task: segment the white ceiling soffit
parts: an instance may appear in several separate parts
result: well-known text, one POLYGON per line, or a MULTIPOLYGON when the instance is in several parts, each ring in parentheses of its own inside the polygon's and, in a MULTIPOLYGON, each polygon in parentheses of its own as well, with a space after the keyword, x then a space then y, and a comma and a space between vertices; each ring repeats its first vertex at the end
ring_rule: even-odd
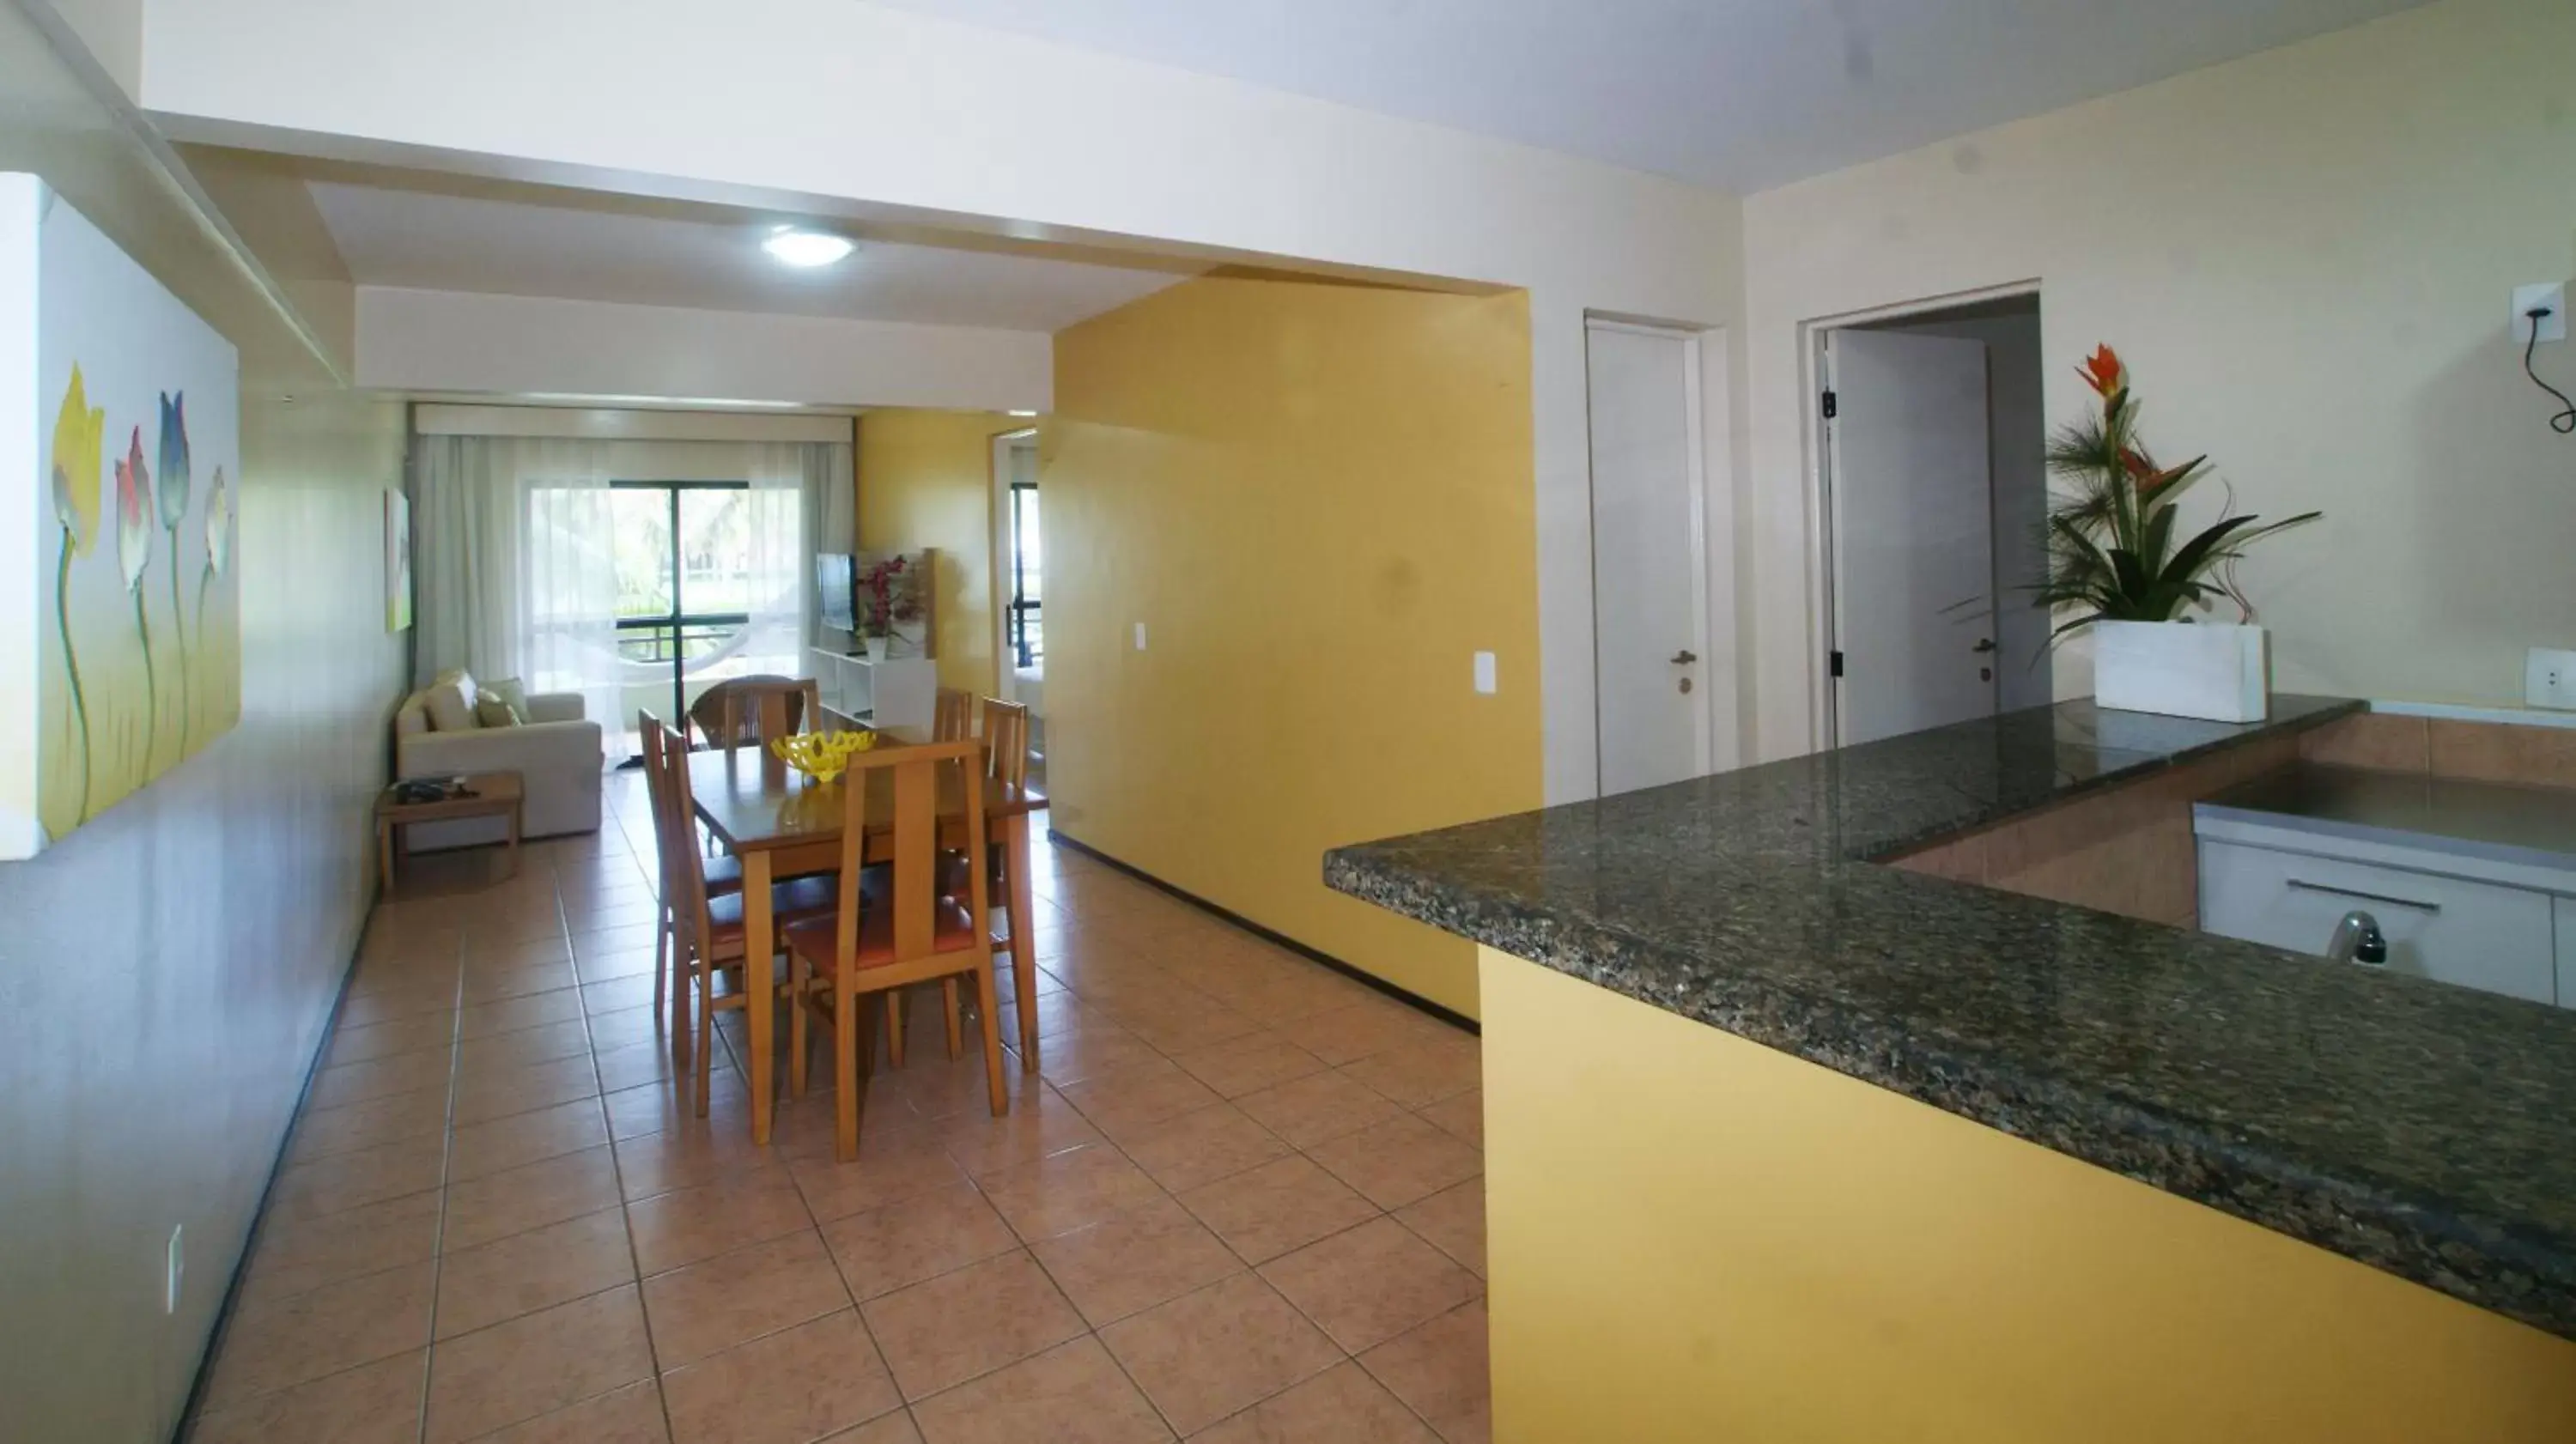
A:
POLYGON ((2093 98, 2410 8, 2421 0, 1653 0, 1239 0, 1185 5, 1166 0, 878 0, 888 5, 1247 82, 1748 193, 2093 98))
POLYGON ((709 310, 1052 332, 1176 283, 1195 268, 1127 268, 1008 253, 869 240, 839 265, 798 272, 769 258, 758 243, 779 219, 640 203, 629 209, 595 196, 576 204, 318 179, 309 188, 353 281, 361 285, 569 299, 709 310))

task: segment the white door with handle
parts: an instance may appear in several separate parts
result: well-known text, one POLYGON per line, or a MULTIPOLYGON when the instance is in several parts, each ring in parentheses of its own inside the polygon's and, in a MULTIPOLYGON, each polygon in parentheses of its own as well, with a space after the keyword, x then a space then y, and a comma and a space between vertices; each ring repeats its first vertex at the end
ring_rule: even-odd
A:
POLYGON ((1834 416, 1827 423, 1833 557, 1833 643, 1842 668, 1835 694, 1838 743, 1850 745, 1992 715, 1998 703, 1986 346, 1977 340, 1847 329, 1828 333, 1825 360, 1834 416))
POLYGON ((1711 766, 1706 528, 1698 338, 1682 333, 1594 320, 1587 329, 1600 786, 1606 796, 1705 774, 1711 766))

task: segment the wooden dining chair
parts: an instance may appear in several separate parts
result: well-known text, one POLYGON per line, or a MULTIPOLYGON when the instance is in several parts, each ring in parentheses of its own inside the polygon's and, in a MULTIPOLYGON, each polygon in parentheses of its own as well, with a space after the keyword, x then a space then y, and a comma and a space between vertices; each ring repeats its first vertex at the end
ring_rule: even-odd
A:
MULTIPOLYGON (((706 860, 694 845, 664 845, 678 888, 679 944, 677 956, 685 961, 685 990, 696 1012, 694 1099, 697 1117, 707 1115, 711 1089, 711 1043, 716 1012, 771 1005, 777 988, 771 965, 787 929, 800 921, 831 916, 837 903, 838 879, 829 873, 775 883, 772 891, 773 927, 769 938, 748 939, 742 893, 712 894, 707 885, 706 860), (731 993, 719 997, 716 982, 731 974, 737 984, 731 993)), ((662 743, 670 806, 677 819, 690 818, 695 810, 683 739, 665 728, 662 743)), ((770 1086, 769 1078, 748 1080, 753 1088, 770 1086)))
POLYGON ((935 698, 933 740, 943 742, 963 740, 974 736, 974 696, 961 689, 939 688, 935 698))
MULTIPOLYGON (((676 908, 683 889, 673 866, 673 847, 700 855, 693 818, 673 812, 669 768, 686 764, 686 753, 672 751, 670 729, 649 709, 638 713, 648 800, 654 835, 656 863, 657 929, 654 975, 656 1022, 668 1028, 677 1058, 689 1061, 691 1044, 676 908)), ((710 898, 740 893, 742 884, 739 862, 729 856, 701 860, 701 878, 710 898)))
POLYGON ((930 981, 970 980, 978 992, 991 1112, 998 1117, 1007 1111, 996 1011, 988 896, 981 869, 970 869, 962 894, 942 887, 940 796, 945 774, 956 777, 966 855, 981 856, 986 839, 983 750, 974 740, 880 749, 854 758, 844 780, 846 816, 835 910, 830 917, 801 919, 784 930, 796 1007, 791 1025, 790 1088, 800 1094, 805 1086, 807 1013, 829 1019, 836 1099, 836 1153, 843 1162, 856 1158, 862 1041, 873 1036, 860 1013, 901 988, 930 981), (880 773, 892 796, 892 835, 873 846, 868 842, 868 791, 880 773), (861 887, 859 866, 872 859, 889 867, 881 887, 861 887))
POLYGON ((797 732, 821 722, 819 682, 769 674, 729 679, 709 688, 689 707, 688 718, 709 747, 731 749, 747 743, 764 744, 773 737, 797 732), (783 714, 772 709, 773 697, 785 705, 783 714))
MULTIPOLYGON (((1030 714, 1026 705, 988 697, 983 700, 983 740, 986 752, 988 785, 1016 789, 1026 788, 1030 756, 1029 725, 1030 714)), ((1009 850, 1000 840, 988 838, 985 850, 987 894, 1001 907, 1005 922, 995 929, 999 947, 1008 949, 1023 921, 1010 906, 1009 850)), ((953 999, 949 1008, 955 1032, 953 999)))

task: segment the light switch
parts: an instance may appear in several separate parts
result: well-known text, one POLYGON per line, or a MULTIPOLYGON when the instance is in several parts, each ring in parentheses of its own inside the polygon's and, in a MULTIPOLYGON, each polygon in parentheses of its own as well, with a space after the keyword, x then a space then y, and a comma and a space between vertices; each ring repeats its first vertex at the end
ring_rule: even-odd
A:
POLYGON ((1140 620, 1133 624, 1133 643, 1135 650, 1140 651, 1146 650, 1147 644, 1146 624, 1140 620))
POLYGON ((1473 654, 1473 688, 1480 695, 1494 695, 1497 691, 1497 662, 1495 653, 1488 651, 1479 651, 1473 654))

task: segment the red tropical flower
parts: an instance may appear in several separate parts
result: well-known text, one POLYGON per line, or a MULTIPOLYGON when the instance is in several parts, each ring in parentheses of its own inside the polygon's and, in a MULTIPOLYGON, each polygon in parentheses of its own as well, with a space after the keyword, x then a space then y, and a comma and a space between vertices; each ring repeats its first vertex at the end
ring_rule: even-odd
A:
POLYGON ((2097 394, 2107 397, 2125 388, 2125 368, 2113 350, 2105 343, 2079 367, 2079 374, 2097 394))

